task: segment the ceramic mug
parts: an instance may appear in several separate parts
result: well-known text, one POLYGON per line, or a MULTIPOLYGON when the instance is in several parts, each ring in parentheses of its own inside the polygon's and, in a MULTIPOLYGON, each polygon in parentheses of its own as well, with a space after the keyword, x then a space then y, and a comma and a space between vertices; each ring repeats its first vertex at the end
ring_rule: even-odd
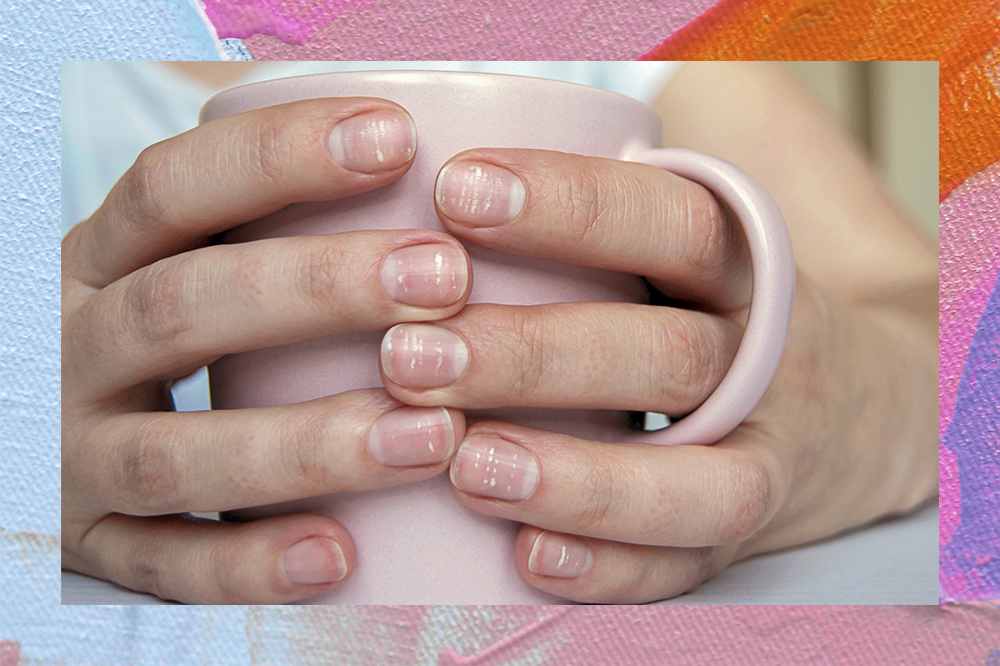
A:
MULTIPOLYGON (((418 148, 411 169, 398 181, 374 191, 335 201, 295 204, 226 233, 223 242, 368 229, 424 228, 445 231, 432 204, 436 174, 455 153, 477 147, 534 148, 645 162, 700 183, 727 204, 743 228, 750 249, 753 275, 752 302, 742 342, 729 372, 714 393, 697 410, 660 432, 629 431, 623 413, 606 411, 503 409, 466 412, 468 420, 497 419, 601 441, 638 441, 653 444, 712 444, 738 425, 758 401, 773 376, 784 345, 794 289, 794 264, 786 228, 774 201, 757 183, 728 163, 690 151, 659 148, 662 123, 653 109, 637 100, 599 89, 556 81, 517 76, 441 71, 383 71, 324 74, 280 79, 233 88, 215 95, 201 110, 201 122, 252 109, 317 97, 378 97, 396 102, 409 112, 417 126, 418 148)), ((513 543, 520 524, 472 512, 453 496, 446 473, 425 481, 373 491, 336 494, 233 512, 243 519, 302 512, 326 514, 342 523, 355 537, 358 564, 350 580, 336 590, 310 602, 330 604, 491 604, 564 603, 524 583, 514 565, 513 543)), ((209 368, 212 406, 221 409, 274 406, 319 398, 355 389, 381 387, 378 364, 382 332, 338 335, 222 357, 209 368)), ((638 276, 503 254, 467 243, 474 281, 469 301, 520 305, 589 301, 647 302, 647 287, 638 276)))

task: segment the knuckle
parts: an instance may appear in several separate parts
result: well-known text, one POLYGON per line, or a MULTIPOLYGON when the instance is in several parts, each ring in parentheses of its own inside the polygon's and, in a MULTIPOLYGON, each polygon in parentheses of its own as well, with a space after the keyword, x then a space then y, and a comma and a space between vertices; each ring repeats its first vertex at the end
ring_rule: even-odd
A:
POLYGON ((346 279, 345 271, 349 271, 348 260, 343 251, 331 243, 322 243, 301 255, 297 288, 302 300, 321 315, 337 314, 343 309, 342 294, 345 290, 337 286, 346 279))
POLYGON ((544 323, 541 319, 514 310, 512 328, 514 332, 513 343, 516 347, 511 357, 517 359, 517 367, 512 388, 513 394, 524 400, 538 392, 544 378, 548 374, 551 360, 546 348, 547 336, 544 323))
POLYGON ((583 493, 581 509, 575 517, 574 526, 580 534, 601 533, 612 523, 625 524, 629 513, 629 503, 636 488, 622 479, 619 470, 620 466, 609 457, 602 456, 588 462, 588 467, 581 473, 583 493))
POLYGON ((209 548, 204 559, 208 569, 201 574, 211 576, 210 580, 204 581, 196 587, 203 589, 207 586, 203 583, 210 583, 212 591, 213 603, 233 605, 251 603, 255 600, 249 595, 247 580, 247 571, 242 565, 246 556, 244 552, 234 552, 233 544, 231 539, 223 539, 209 548))
POLYGON ((673 590, 673 594, 692 592, 718 572, 717 555, 718 547, 700 547, 691 549, 685 553, 689 559, 684 576, 679 580, 677 585, 680 589, 673 590))
MULTIPOLYGON (((328 444, 336 435, 336 427, 329 416, 322 414, 314 414, 298 420, 298 426, 290 430, 292 434, 283 440, 281 451, 281 464, 286 474, 299 489, 321 492, 332 487, 332 471, 328 454, 328 444)), ((353 488, 345 487, 341 490, 350 490, 353 488)))
POLYGON ((127 564, 119 579, 124 587, 135 590, 152 594, 162 599, 170 599, 172 595, 169 591, 166 582, 167 577, 163 570, 164 546, 160 539, 152 538, 135 540, 135 546, 130 550, 127 564))
POLYGON ((714 388, 717 379, 725 368, 721 346, 705 327, 689 316, 675 313, 669 317, 660 317, 653 325, 656 331, 648 338, 656 343, 650 348, 653 356, 649 366, 658 370, 645 375, 657 384, 651 388, 655 399, 665 407, 693 406, 704 400, 714 388))
POLYGON ((655 600, 656 592, 650 587, 652 576, 651 555, 648 548, 641 546, 625 547, 633 553, 623 565, 622 569, 616 577, 612 580, 602 596, 606 598, 606 603, 621 604, 627 604, 642 603, 655 600))
POLYGON ((170 260, 158 262, 135 274, 129 283, 123 302, 125 308, 124 317, 134 336, 141 343, 153 342, 167 344, 174 343, 191 328, 189 305, 194 296, 188 293, 198 281, 190 279, 188 266, 189 258, 177 257, 170 260))
POLYGON ((125 442, 119 455, 117 475, 118 479, 117 487, 124 493, 123 502, 128 513, 136 515, 155 515, 180 511, 183 500, 180 493, 182 486, 182 470, 179 452, 169 432, 154 422, 141 427, 136 434, 125 442))
POLYGON ((609 209, 605 188, 606 184, 589 172, 576 170, 560 181, 554 191, 556 199, 557 210, 563 211, 564 217, 570 225, 569 238, 576 242, 601 242, 601 235, 609 209))
POLYGON ((762 463, 748 456, 729 457, 729 462, 722 468, 720 485, 721 495, 718 537, 719 545, 737 544, 748 539, 768 522, 772 514, 773 500, 773 486, 770 473, 762 463))
POLYGON ((679 209, 675 218, 683 221, 683 241, 680 245, 684 250, 686 263, 708 278, 723 278, 728 272, 729 266, 726 260, 739 256, 734 245, 736 237, 734 230, 724 215, 718 202, 702 187, 689 186, 684 188, 682 196, 676 198, 679 209))
POLYGON ((246 169, 260 179, 280 188, 286 182, 291 167, 294 163, 294 130, 296 123, 287 111, 276 111, 274 115, 266 121, 253 126, 253 137, 249 144, 250 148, 247 159, 246 169))
POLYGON ((169 157, 169 151, 162 142, 144 149, 122 179, 121 184, 131 223, 141 228, 154 224, 164 224, 170 222, 168 213, 171 207, 170 186, 172 178, 172 169, 169 157))

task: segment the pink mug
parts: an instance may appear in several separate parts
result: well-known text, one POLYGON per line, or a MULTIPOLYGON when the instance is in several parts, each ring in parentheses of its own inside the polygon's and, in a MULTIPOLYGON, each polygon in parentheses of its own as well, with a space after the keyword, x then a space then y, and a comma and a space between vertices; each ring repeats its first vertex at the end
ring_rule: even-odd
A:
MULTIPOLYGON (((741 224, 750 249, 753 273, 752 301, 745 332, 733 364, 719 387, 697 410, 661 431, 629 432, 622 414, 608 411, 501 409, 466 413, 469 420, 498 419, 601 441, 635 441, 653 444, 713 444, 739 424, 761 397, 776 370, 787 332, 794 289, 794 265, 787 230, 774 201, 757 183, 728 163, 691 151, 658 148, 662 123, 652 107, 609 91, 556 81, 507 75, 430 71, 383 71, 325 74, 282 79, 233 88, 215 95, 201 110, 201 122, 252 109, 316 97, 377 97, 397 102, 413 116, 418 132, 418 149, 409 173, 387 187, 338 201, 296 204, 227 232, 223 242, 368 229, 424 228, 444 231, 435 211, 432 195, 438 170, 455 154, 474 147, 535 148, 645 162, 701 183, 727 204, 741 224)), ((422 482, 373 491, 336 494, 231 512, 243 520, 304 511, 332 516, 351 532, 357 546, 357 566, 350 580, 337 590, 310 601, 323 604, 504 604, 565 603, 524 583, 514 565, 513 543, 520 524, 470 511, 453 496, 446 473, 422 482)), ((381 387, 378 364, 382 332, 339 335, 222 357, 209 368, 214 409, 260 407, 294 403, 356 389, 381 387)), ((466 244, 475 280, 469 303, 486 302, 522 305, 582 301, 647 302, 647 288, 638 276, 513 256, 466 244)))

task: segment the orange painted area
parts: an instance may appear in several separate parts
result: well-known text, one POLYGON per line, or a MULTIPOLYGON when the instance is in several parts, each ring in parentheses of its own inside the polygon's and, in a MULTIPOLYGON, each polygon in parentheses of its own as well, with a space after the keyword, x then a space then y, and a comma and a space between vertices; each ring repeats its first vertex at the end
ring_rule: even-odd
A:
POLYGON ((642 58, 659 60, 939 60, 940 118, 939 196, 941 200, 960 183, 1000 159, 1000 0, 723 0, 642 58))

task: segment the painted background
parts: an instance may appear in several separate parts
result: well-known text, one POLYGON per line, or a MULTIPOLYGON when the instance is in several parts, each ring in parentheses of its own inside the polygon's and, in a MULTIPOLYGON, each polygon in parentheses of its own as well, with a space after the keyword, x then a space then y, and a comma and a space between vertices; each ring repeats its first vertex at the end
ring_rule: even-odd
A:
MULTIPOLYGON (((0 173, 0 328, 3 342, 0 364, 0 640, 0 664, 78 664, 434 664, 445 649, 464 656, 489 649, 504 637, 527 630, 520 642, 502 645, 467 663, 625 663, 614 655, 644 642, 673 663, 925 663, 1000 664, 1000 613, 990 604, 887 608, 675 607, 565 610, 531 631, 554 610, 515 608, 364 608, 332 609, 224 608, 60 607, 59 602, 59 265, 59 62, 63 59, 218 59, 223 52, 267 57, 382 58, 634 58, 647 53, 714 3, 683 0, 549 3, 543 11, 526 2, 486 1, 458 17, 447 0, 334 0, 329 15, 275 13, 274 7, 296 8, 296 2, 242 2, 244 29, 272 25, 272 32, 297 44, 258 34, 220 49, 204 16, 187 0, 97 0, 59 4, 6 0, 0 25, 0 144, 4 149, 0 173), (590 641, 613 631, 618 640, 590 641), (836 638, 846 647, 829 649, 836 638)), ((958 513, 942 524, 942 591, 960 598, 998 598, 996 526, 984 518, 998 515, 997 457, 995 327, 981 317, 996 287, 998 209, 997 153, 989 154, 989 137, 995 136, 998 99, 996 1, 923 7, 944 20, 938 33, 959 34, 938 53, 954 56, 942 78, 942 158, 943 162, 942 214, 942 427, 963 428, 942 449, 943 503, 958 513), (970 19, 986 17, 987 35, 975 34, 959 49, 970 19), (963 123, 963 112, 980 120, 963 123)), ((733 27, 715 21, 688 41, 696 45, 718 44, 733 27)), ((903 43, 925 43, 915 37, 919 15, 889 27, 903 43)), ((718 7, 730 12, 758 7, 745 21, 759 20, 763 3, 722 1, 718 7)), ((745 38, 743 45, 763 45, 789 55, 780 42, 745 38)), ((822 11, 811 24, 822 32, 822 11)), ((440 663, 463 663, 445 653, 440 663)))

